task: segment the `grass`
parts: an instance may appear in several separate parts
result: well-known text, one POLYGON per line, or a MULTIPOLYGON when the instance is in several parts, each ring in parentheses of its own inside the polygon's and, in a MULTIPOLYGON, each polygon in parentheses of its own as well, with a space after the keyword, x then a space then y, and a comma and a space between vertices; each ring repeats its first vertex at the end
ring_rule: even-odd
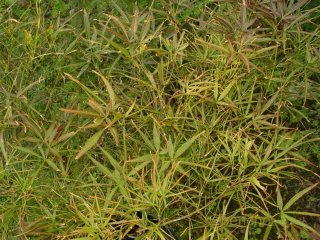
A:
POLYGON ((319 207, 316 200, 319 192, 319 92, 319 7, 308 9, 307 1, 245 2, 186 1, 150 3, 146 1, 137 5, 80 1, 75 4, 57 0, 49 4, 40 1, 22 2, 5 1, 0 8, 0 102, 3 107, 0 111, 0 235, 2 239, 121 239, 133 235, 141 239, 319 239, 319 207))

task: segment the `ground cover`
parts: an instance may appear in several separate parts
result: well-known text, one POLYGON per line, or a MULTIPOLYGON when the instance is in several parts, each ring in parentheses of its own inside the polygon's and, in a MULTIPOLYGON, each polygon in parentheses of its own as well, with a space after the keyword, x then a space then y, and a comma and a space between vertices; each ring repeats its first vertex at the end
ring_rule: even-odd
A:
POLYGON ((141 239, 319 239, 319 175, 320 153, 319 137, 320 103, 320 61, 319 8, 314 2, 302 1, 159 1, 141 1, 138 5, 131 2, 71 1, 2 1, 0 7, 0 111, 0 236, 4 239, 124 239, 132 236, 141 239))

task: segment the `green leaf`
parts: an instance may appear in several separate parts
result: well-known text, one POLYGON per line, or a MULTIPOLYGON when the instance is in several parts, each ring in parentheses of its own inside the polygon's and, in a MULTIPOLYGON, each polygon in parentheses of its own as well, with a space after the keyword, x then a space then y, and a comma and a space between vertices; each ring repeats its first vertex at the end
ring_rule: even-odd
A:
POLYGON ((156 83, 153 75, 149 70, 144 67, 141 68, 142 70, 145 74, 152 86, 152 87, 156 89, 156 83))
POLYGON ((105 85, 110 98, 111 105, 112 107, 111 106, 112 110, 115 105, 116 101, 115 93, 110 83, 105 76, 104 76, 100 73, 96 71, 92 71, 99 76, 100 76, 103 81, 105 85))
POLYGON ((84 26, 87 39, 88 38, 90 37, 90 23, 89 16, 86 10, 84 8, 83 13, 84 26))
POLYGON ((8 163, 8 157, 5 147, 4 142, 3 131, 1 131, 0 134, 0 149, 4 158, 4 159, 6 163, 7 165, 8 163))
POLYGON ((52 169, 56 171, 60 171, 60 170, 55 163, 51 160, 47 158, 44 158, 46 162, 52 169))
POLYGON ((283 208, 283 211, 285 211, 291 207, 294 203, 304 195, 310 191, 311 190, 319 184, 317 183, 309 187, 304 189, 304 190, 301 191, 294 195, 286 204, 283 208))
POLYGON ((153 142, 156 149, 158 152, 160 149, 160 135, 158 127, 154 121, 153 130, 153 142))
POLYGON ((89 96, 93 97, 103 103, 105 101, 99 97, 96 93, 96 92, 89 88, 83 84, 77 79, 71 75, 67 73, 64 73, 65 77, 66 76, 72 81, 78 84, 89 96))
POLYGON ((299 192, 291 198, 283 208, 283 211, 285 211, 291 207, 295 202, 299 200, 299 198, 300 198, 311 190, 319 184, 317 183, 313 184, 312 186, 308 187, 305 189, 299 192))
POLYGON ((101 146, 100 148, 106 157, 107 157, 111 164, 114 168, 116 170, 120 173, 122 173, 122 168, 118 162, 118 161, 113 158, 108 151, 104 149, 101 146))
POLYGON ((258 114, 263 114, 275 101, 280 92, 280 88, 271 98, 263 107, 260 113, 258 114))
POLYGON ((145 167, 149 164, 150 164, 152 158, 150 154, 149 157, 150 155, 150 161, 146 161, 136 165, 133 169, 133 170, 130 171, 129 174, 126 175, 129 176, 129 177, 134 175, 139 172, 139 171, 145 167))
POLYGON ((204 133, 204 131, 194 136, 183 144, 183 145, 178 148, 174 155, 174 158, 177 158, 181 156, 193 143, 198 137, 204 133))
POLYGON ((278 186, 277 191, 277 205, 280 211, 282 211, 283 205, 283 200, 280 192, 280 188, 278 186))
POLYGON ((225 98, 227 94, 228 94, 235 83, 235 81, 232 81, 223 91, 220 96, 219 95, 218 101, 220 101, 225 98))
POLYGON ((263 240, 267 240, 270 238, 268 238, 272 228, 272 225, 267 225, 263 238, 263 240))
POLYGON ((283 208, 283 211, 285 211, 291 207, 295 202, 299 200, 299 198, 300 198, 311 190, 319 184, 317 183, 313 184, 312 186, 308 187, 305 189, 299 192, 291 198, 283 208))
POLYGON ((286 211, 287 214, 290 214, 303 215, 307 216, 320 217, 320 214, 319 213, 305 212, 290 211, 286 211))
POLYGON ((174 157, 174 147, 172 141, 171 136, 169 136, 169 139, 167 143, 167 148, 169 157, 172 158, 174 157))
POLYGON ((96 160, 92 157, 88 155, 87 155, 96 166, 98 170, 102 173, 106 175, 110 178, 113 179, 114 177, 113 175, 109 169, 110 168, 108 168, 96 160))
POLYGON ((142 138, 148 147, 153 151, 155 151, 155 148, 152 143, 146 135, 138 128, 136 124, 132 121, 132 123, 136 129, 139 133, 142 138))
POLYGON ((259 188, 264 191, 266 191, 266 188, 261 185, 259 179, 258 181, 256 177, 251 177, 250 180, 253 184, 259 188))
POLYGON ((111 2, 113 6, 119 13, 126 22, 129 23, 130 21, 127 16, 125 12, 122 10, 120 6, 116 4, 116 1, 111 1, 111 2))
POLYGON ((102 135, 105 130, 106 129, 103 129, 101 130, 96 133, 91 137, 90 137, 82 148, 78 153, 75 158, 75 159, 79 159, 88 151, 93 147, 94 147, 102 135))
POLYGON ((319 232, 314 229, 310 226, 299 220, 288 215, 284 214, 284 217, 290 222, 294 224, 302 227, 309 230, 315 234, 319 237, 320 237, 320 236, 319 232))
POLYGON ((209 48, 217 50, 226 54, 230 54, 230 51, 226 48, 225 47, 210 43, 203 40, 199 38, 195 40, 197 41, 195 42, 199 42, 197 43, 201 44, 206 47, 209 48))
POLYGON ((115 42, 108 38, 106 38, 106 39, 111 46, 112 46, 125 56, 126 58, 131 59, 131 56, 129 51, 125 48, 119 44, 115 42))
POLYGON ((38 154, 31 150, 31 149, 20 146, 15 146, 15 148, 23 152, 36 157, 40 159, 42 158, 41 155, 38 154))
POLYGON ((250 222, 249 222, 246 228, 244 239, 245 240, 249 240, 249 230, 250 222))

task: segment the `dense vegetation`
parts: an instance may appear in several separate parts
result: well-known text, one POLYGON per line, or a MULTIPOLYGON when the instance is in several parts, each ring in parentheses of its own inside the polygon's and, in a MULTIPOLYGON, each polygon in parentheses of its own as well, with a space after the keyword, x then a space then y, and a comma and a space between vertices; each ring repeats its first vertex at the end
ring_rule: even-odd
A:
POLYGON ((0 182, 0 236, 4 239, 123 239, 131 234, 138 239, 174 239, 166 233, 171 228, 180 239, 319 239, 319 207, 320 121, 320 45, 318 1, 298 0, 258 1, 254 0, 232 1, 205 0, 141 1, 137 5, 130 1, 109 1, 61 0, 49 1, 5 0, 0 3, 0 182))

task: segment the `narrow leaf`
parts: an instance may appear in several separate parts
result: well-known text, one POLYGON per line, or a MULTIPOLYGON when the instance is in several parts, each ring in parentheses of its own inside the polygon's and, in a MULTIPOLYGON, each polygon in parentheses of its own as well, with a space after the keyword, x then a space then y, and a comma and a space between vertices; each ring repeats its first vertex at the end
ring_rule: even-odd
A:
POLYGON ((112 106, 113 107, 115 106, 116 100, 114 91, 110 83, 105 76, 104 76, 100 73, 96 71, 92 71, 99 76, 100 76, 104 83, 106 87, 107 91, 109 95, 112 106))
POLYGON ((100 172, 106 175, 110 178, 113 179, 113 176, 110 170, 102 164, 96 160, 92 157, 88 155, 88 156, 91 160, 96 166, 100 172))
POLYGON ((100 115, 95 112, 85 111, 81 110, 71 109, 60 108, 59 110, 63 112, 68 113, 79 115, 89 116, 94 117, 99 117, 100 115))
POLYGON ((111 1, 111 2, 113 6, 120 14, 128 24, 130 22, 126 14, 121 8, 120 6, 116 4, 116 1, 111 1))
POLYGON ((128 35, 125 27, 118 18, 112 15, 106 14, 114 23, 118 28, 120 30, 121 30, 126 37, 127 42, 128 40, 128 35))
POLYGON ((89 99, 88 101, 88 105, 93 109, 101 114, 102 116, 105 115, 105 110, 104 112, 103 106, 102 106, 94 100, 93 99, 89 99))
POLYGON ((56 171, 60 171, 60 170, 55 163, 51 160, 47 158, 45 158, 46 163, 54 170, 56 171))
POLYGON ((102 135, 105 130, 106 129, 103 129, 101 130, 96 133, 91 137, 90 137, 82 148, 78 153, 75 158, 75 159, 79 159, 80 158, 89 150, 96 145, 96 144, 102 135))
POLYGON ((277 192, 277 205, 280 211, 282 211, 283 206, 283 202, 282 197, 280 192, 280 188, 278 185, 277 192))
POLYGON ((244 54, 240 52, 239 54, 240 58, 244 63, 246 67, 248 73, 250 73, 250 62, 247 56, 244 54))
POLYGON ((77 79, 71 75, 67 73, 64 73, 64 75, 68 77, 71 80, 79 85, 88 95, 93 97, 97 99, 101 102, 104 102, 103 99, 99 98, 96 93, 96 92, 93 91, 89 88, 83 84, 77 79))
POLYGON ((230 54, 230 51, 227 49, 221 46, 207 42, 201 39, 196 39, 196 41, 197 41, 203 45, 203 46, 211 48, 217 50, 226 54, 230 54))
POLYGON ((311 190, 319 184, 317 183, 313 184, 312 186, 308 187, 294 195, 286 204, 283 208, 283 211, 285 211, 291 207, 294 203, 304 195, 310 191, 311 190))
POLYGON ((200 135, 202 135, 205 131, 202 132, 194 136, 190 139, 186 141, 183 145, 178 148, 174 155, 174 158, 178 158, 180 156, 187 150, 188 150, 188 149, 200 135))
POLYGON ((261 114, 263 114, 275 101, 280 92, 280 88, 271 98, 263 107, 260 113, 261 114))
POLYGON ((156 149, 158 152, 160 149, 160 135, 158 127, 154 121, 153 130, 153 142, 156 149))
POLYGON ((287 214, 291 214, 302 215, 307 216, 320 217, 320 213, 305 212, 290 211, 286 211, 287 214))
POLYGON ((116 49, 126 57, 129 59, 131 58, 130 52, 122 46, 119 44, 115 42, 110 39, 106 38, 106 39, 110 45, 114 47, 116 49))
POLYGON ((57 144, 70 138, 71 137, 72 137, 77 133, 73 131, 68 133, 67 133, 60 136, 55 142, 55 144, 57 144))
POLYGON ((263 240, 268 240, 269 239, 269 235, 271 231, 272 227, 272 225, 267 225, 263 238, 263 240))
POLYGON ((4 159, 6 163, 7 165, 8 163, 8 157, 5 147, 4 142, 3 131, 1 131, 0 134, 0 149, 4 158, 4 159))
POLYGON ((220 101, 225 98, 227 94, 228 94, 235 83, 235 81, 232 81, 223 91, 220 96, 219 95, 218 101, 220 101))
POLYGON ((122 168, 118 162, 119 161, 115 160, 107 150, 102 148, 101 146, 100 148, 111 164, 114 168, 116 170, 120 173, 122 173, 122 168))
POLYGON ((167 143, 167 148, 169 157, 172 158, 174 157, 174 148, 171 138, 171 136, 169 136, 169 139, 167 143))
POLYGON ((42 158, 41 155, 38 154, 31 150, 31 149, 20 146, 15 146, 15 148, 23 152, 36 157, 40 159, 42 158))
POLYGON ((245 240, 249 240, 249 230, 250 222, 249 222, 246 228, 244 239, 245 240))
POLYGON ((315 229, 303 222, 299 220, 288 215, 284 214, 285 218, 290 222, 294 224, 302 227, 309 230, 315 234, 316 236, 320 237, 320 236, 319 232, 315 230, 315 229))
POLYGON ((84 26, 87 39, 88 38, 90 37, 90 23, 89 16, 86 10, 84 8, 83 13, 84 26))
POLYGON ((255 177, 251 177, 250 180, 253 184, 259 188, 264 191, 266 191, 266 188, 262 186, 259 180, 255 177))
POLYGON ((153 151, 155 151, 155 147, 154 146, 147 136, 141 131, 133 121, 131 121, 134 126, 139 133, 142 138, 148 147, 153 151))

